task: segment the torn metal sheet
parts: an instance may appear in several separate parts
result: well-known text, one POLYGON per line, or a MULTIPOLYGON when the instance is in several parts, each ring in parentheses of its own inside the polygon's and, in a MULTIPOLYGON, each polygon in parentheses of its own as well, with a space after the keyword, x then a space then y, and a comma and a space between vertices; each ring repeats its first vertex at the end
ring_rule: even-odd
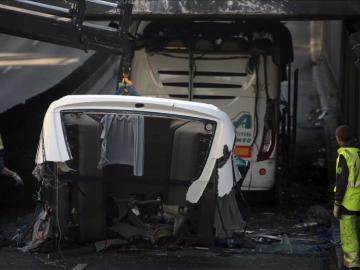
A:
MULTIPOLYGON (((233 145, 235 134, 234 126, 228 116, 213 105, 191 102, 158 98, 140 97, 99 95, 93 96, 89 95, 83 96, 68 96, 52 103, 49 108, 45 116, 35 163, 40 164, 46 161, 57 162, 66 162, 72 158, 67 145, 65 138, 61 116, 61 111, 72 110, 88 110, 92 109, 113 110, 134 110, 135 104, 139 103, 147 105, 136 109, 138 111, 170 114, 182 116, 206 118, 217 121, 217 126, 213 144, 203 170, 198 179, 191 184, 185 199, 192 203, 196 203, 200 198, 210 179, 216 160, 223 155, 223 148, 225 144, 230 150, 233 145)), ((219 196, 223 196, 228 193, 231 189, 230 179, 232 179, 232 169, 231 165, 226 165, 226 167, 219 170, 219 196)))
POLYGON ((233 187, 234 183, 234 178, 233 174, 235 174, 236 183, 240 178, 240 172, 236 169, 233 173, 233 168, 237 168, 235 164, 231 164, 235 162, 230 157, 223 167, 219 169, 218 194, 219 198, 230 193, 233 187))
POLYGON ((55 230, 60 229, 65 238, 80 243, 97 242, 99 250, 104 248, 104 239, 124 239, 130 244, 136 241, 140 245, 163 245, 186 241, 202 245, 213 245, 215 237, 221 239, 243 231, 244 224, 235 195, 239 192, 239 181, 245 177, 247 168, 240 173, 233 155, 235 131, 229 116, 213 105, 179 100, 128 96, 77 95, 64 97, 52 103, 45 116, 36 159, 37 167, 34 171, 43 188, 41 201, 55 213, 53 217, 57 225, 55 230))
POLYGON ((216 234, 217 238, 221 239, 232 238, 243 234, 246 224, 241 214, 240 210, 236 201, 236 197, 234 189, 230 194, 218 199, 218 209, 215 213, 214 228, 215 226, 216 234))

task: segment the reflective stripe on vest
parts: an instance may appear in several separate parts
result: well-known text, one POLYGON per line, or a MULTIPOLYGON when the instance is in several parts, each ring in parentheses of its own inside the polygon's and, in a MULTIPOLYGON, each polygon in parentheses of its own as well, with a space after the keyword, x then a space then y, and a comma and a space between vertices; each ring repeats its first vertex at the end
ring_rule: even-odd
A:
POLYGON ((349 171, 348 180, 348 184, 343 200, 342 205, 349 210, 354 211, 360 211, 360 155, 360 149, 352 147, 342 147, 338 149, 338 156, 336 164, 336 171, 340 171, 339 163, 339 159, 341 155, 344 157, 349 171))
POLYGON ((0 150, 3 150, 4 148, 4 147, 3 143, 2 138, 0 133, 0 150))

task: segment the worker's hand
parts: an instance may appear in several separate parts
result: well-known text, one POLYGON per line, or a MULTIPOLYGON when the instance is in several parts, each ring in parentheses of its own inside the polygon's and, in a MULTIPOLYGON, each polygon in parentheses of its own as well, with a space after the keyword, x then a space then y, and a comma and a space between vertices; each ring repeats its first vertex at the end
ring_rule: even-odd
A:
POLYGON ((128 85, 132 85, 133 84, 131 80, 130 80, 126 77, 124 78, 123 79, 123 83, 127 84, 128 85))
POLYGON ((15 182, 15 186, 19 186, 19 185, 23 186, 24 184, 24 183, 20 176, 16 173, 13 175, 13 179, 14 179, 16 183, 15 182))
POLYGON ((335 205, 334 204, 333 214, 336 219, 340 219, 341 217, 341 208, 339 206, 335 205))

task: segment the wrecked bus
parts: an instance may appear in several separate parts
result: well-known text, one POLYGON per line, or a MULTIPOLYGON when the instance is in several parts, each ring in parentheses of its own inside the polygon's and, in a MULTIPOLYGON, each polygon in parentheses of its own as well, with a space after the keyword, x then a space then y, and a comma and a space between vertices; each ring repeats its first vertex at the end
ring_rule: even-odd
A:
MULTIPOLYGON (((280 83, 286 79, 286 69, 293 59, 293 53, 291 36, 289 31, 283 24, 278 22, 257 23, 229 21, 225 22, 189 21, 182 22, 171 20, 163 21, 141 21, 134 23, 131 30, 135 38, 136 47, 131 68, 131 79, 140 95, 160 97, 201 102, 215 105, 228 114, 236 129, 236 138, 234 151, 237 156, 250 162, 251 166, 243 185, 243 189, 257 191, 267 191, 274 188, 278 164, 279 145, 286 145, 286 140, 281 141, 280 126, 285 124, 289 128, 290 123, 280 122, 286 118, 282 110, 281 91, 280 83)), ((288 108, 284 111, 289 112, 288 108)))
POLYGON ((241 173, 234 164, 233 150, 235 139, 235 129, 227 114, 212 105, 186 101, 145 97, 102 95, 79 95, 64 97, 52 103, 46 113, 39 142, 34 173, 41 185, 41 193, 42 210, 34 227, 33 240, 25 250, 38 246, 46 239, 79 243, 96 242, 107 239, 107 243, 129 244, 135 241, 144 241, 153 245, 164 243, 189 243, 208 246, 214 244, 215 239, 222 239, 242 233, 244 228, 244 221, 239 209, 239 188, 247 170, 246 165, 241 173), (38 228, 48 228, 43 232, 37 232, 38 228))

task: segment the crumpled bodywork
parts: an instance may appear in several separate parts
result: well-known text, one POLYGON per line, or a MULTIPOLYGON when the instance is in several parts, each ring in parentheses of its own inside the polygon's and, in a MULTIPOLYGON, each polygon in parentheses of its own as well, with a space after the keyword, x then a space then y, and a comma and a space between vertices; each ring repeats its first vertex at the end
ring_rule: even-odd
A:
MULTIPOLYGON (((235 131, 232 123, 227 115, 214 106, 200 103, 154 98, 123 96, 68 96, 52 103, 45 116, 36 158, 35 177, 42 183, 41 187, 43 194, 41 200, 45 208, 55 214, 53 227, 69 240, 79 242, 100 241, 111 238, 114 244, 132 243, 140 238, 149 243, 159 245, 171 239, 177 239, 176 243, 190 239, 192 243, 198 243, 202 245, 213 245, 215 238, 221 239, 241 234, 245 225, 241 215, 238 200, 241 182, 245 175, 241 175, 232 152, 235 138, 235 131)), ((59 235, 51 232, 48 235, 59 235)))
MULTIPOLYGON (((210 179, 217 160, 223 156, 223 149, 225 145, 231 150, 233 147, 235 136, 234 126, 228 116, 213 105, 175 100, 143 97, 87 95, 85 96, 68 96, 52 103, 49 108, 45 116, 36 158, 36 163, 41 164, 45 162, 58 162, 62 163, 71 159, 71 155, 67 146, 65 139, 64 131, 61 119, 61 112, 68 110, 87 110, 91 109, 102 110, 135 110, 138 112, 152 112, 183 116, 198 117, 216 121, 217 125, 216 133, 214 139, 207 161, 199 178, 192 182, 186 195, 186 200, 192 203, 198 202, 210 179), (137 103, 146 104, 140 108, 135 108, 137 103)), ((231 161, 229 159, 223 167, 219 168, 218 191, 218 196, 222 197, 230 192, 233 186, 233 181, 231 161)))

